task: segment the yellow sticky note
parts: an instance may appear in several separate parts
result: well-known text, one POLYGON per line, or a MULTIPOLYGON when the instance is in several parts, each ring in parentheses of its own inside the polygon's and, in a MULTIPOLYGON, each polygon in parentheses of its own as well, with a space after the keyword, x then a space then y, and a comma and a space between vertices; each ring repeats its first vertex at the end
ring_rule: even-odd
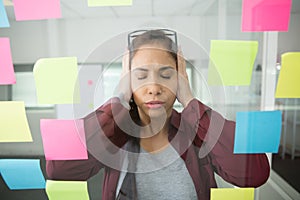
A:
POLYGON ((210 200, 254 200, 254 188, 211 188, 211 196, 210 200))
POLYGON ((132 5, 132 0, 88 0, 88 5, 89 7, 102 6, 128 6, 132 5))
POLYGON ((286 53, 281 56, 281 69, 279 75, 276 91, 275 97, 278 98, 300 98, 300 52, 288 52, 290 53, 286 53))
POLYGON ((46 192, 48 196, 49 200, 89 200, 89 196, 88 192, 87 183, 86 181, 59 181, 47 180, 46 185, 46 192))
POLYGON ((224 85, 228 86, 239 85, 250 85, 251 81, 253 67, 257 53, 258 49, 258 41, 246 41, 224 40, 212 40, 210 47, 210 57, 208 73, 208 85, 224 85))
POLYGON ((61 57, 59 58, 46 58, 40 59, 35 63, 33 71, 36 85, 37 97, 38 103, 43 104, 75 104, 80 102, 80 96, 79 87, 78 74, 77 57, 61 57))
POLYGON ((25 111, 25 107, 24 102, 14 101, 0 101, 0 142, 33 142, 32 138, 25 111))

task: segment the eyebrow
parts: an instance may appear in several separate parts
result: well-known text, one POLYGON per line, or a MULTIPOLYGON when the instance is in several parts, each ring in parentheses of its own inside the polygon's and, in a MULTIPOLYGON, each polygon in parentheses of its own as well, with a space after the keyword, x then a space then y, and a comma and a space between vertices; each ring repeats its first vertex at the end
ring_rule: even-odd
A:
POLYGON ((143 68, 140 67, 138 68, 133 69, 133 71, 141 71, 148 72, 150 70, 143 68))
MULTIPOLYGON (((172 69, 173 71, 174 68, 170 66, 163 66, 165 67, 161 67, 159 70, 160 72, 163 71, 170 69, 172 69)), ((145 68, 141 67, 139 67, 132 70, 135 71, 141 71, 148 72, 149 70, 145 68)))
POLYGON ((169 70, 167 69, 172 69, 173 71, 174 68, 170 66, 164 66, 166 67, 162 67, 158 70, 160 71, 169 70))

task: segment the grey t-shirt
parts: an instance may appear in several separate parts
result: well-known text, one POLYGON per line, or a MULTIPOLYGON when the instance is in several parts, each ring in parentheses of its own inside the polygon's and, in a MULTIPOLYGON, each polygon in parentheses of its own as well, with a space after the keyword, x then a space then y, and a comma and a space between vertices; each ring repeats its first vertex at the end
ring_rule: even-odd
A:
MULTIPOLYGON (((136 178, 137 189, 138 199, 141 200, 196 200, 197 196, 195 188, 191 177, 186 167, 184 162, 173 147, 170 144, 168 147, 159 153, 151 154, 147 152, 142 148, 141 149, 137 164, 137 173, 135 174, 136 178)), ((122 181, 122 178, 126 175, 122 171, 119 181, 119 187, 122 181)))

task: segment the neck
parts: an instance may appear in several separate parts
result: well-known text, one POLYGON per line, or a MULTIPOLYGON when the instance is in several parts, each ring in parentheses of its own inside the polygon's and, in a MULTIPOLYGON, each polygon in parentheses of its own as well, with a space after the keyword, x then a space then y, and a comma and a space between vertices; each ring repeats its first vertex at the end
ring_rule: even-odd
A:
POLYGON ((168 137, 169 127, 169 123, 170 119, 168 119, 165 123, 163 127, 160 131, 155 134, 155 133, 151 127, 151 126, 141 130, 141 135, 145 135, 147 136, 152 135, 149 137, 141 137, 140 139, 140 143, 141 147, 145 149, 147 152, 154 153, 158 152, 164 149, 168 146, 169 142, 168 137))

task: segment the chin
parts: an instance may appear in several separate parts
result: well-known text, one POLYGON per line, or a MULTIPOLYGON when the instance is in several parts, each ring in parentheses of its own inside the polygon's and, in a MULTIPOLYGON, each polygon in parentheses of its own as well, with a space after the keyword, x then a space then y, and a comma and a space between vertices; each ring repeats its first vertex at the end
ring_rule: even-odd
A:
POLYGON ((151 118, 149 119, 165 120, 166 120, 168 115, 166 109, 164 108, 161 108, 157 109, 149 109, 147 113, 149 114, 147 115, 151 118))

